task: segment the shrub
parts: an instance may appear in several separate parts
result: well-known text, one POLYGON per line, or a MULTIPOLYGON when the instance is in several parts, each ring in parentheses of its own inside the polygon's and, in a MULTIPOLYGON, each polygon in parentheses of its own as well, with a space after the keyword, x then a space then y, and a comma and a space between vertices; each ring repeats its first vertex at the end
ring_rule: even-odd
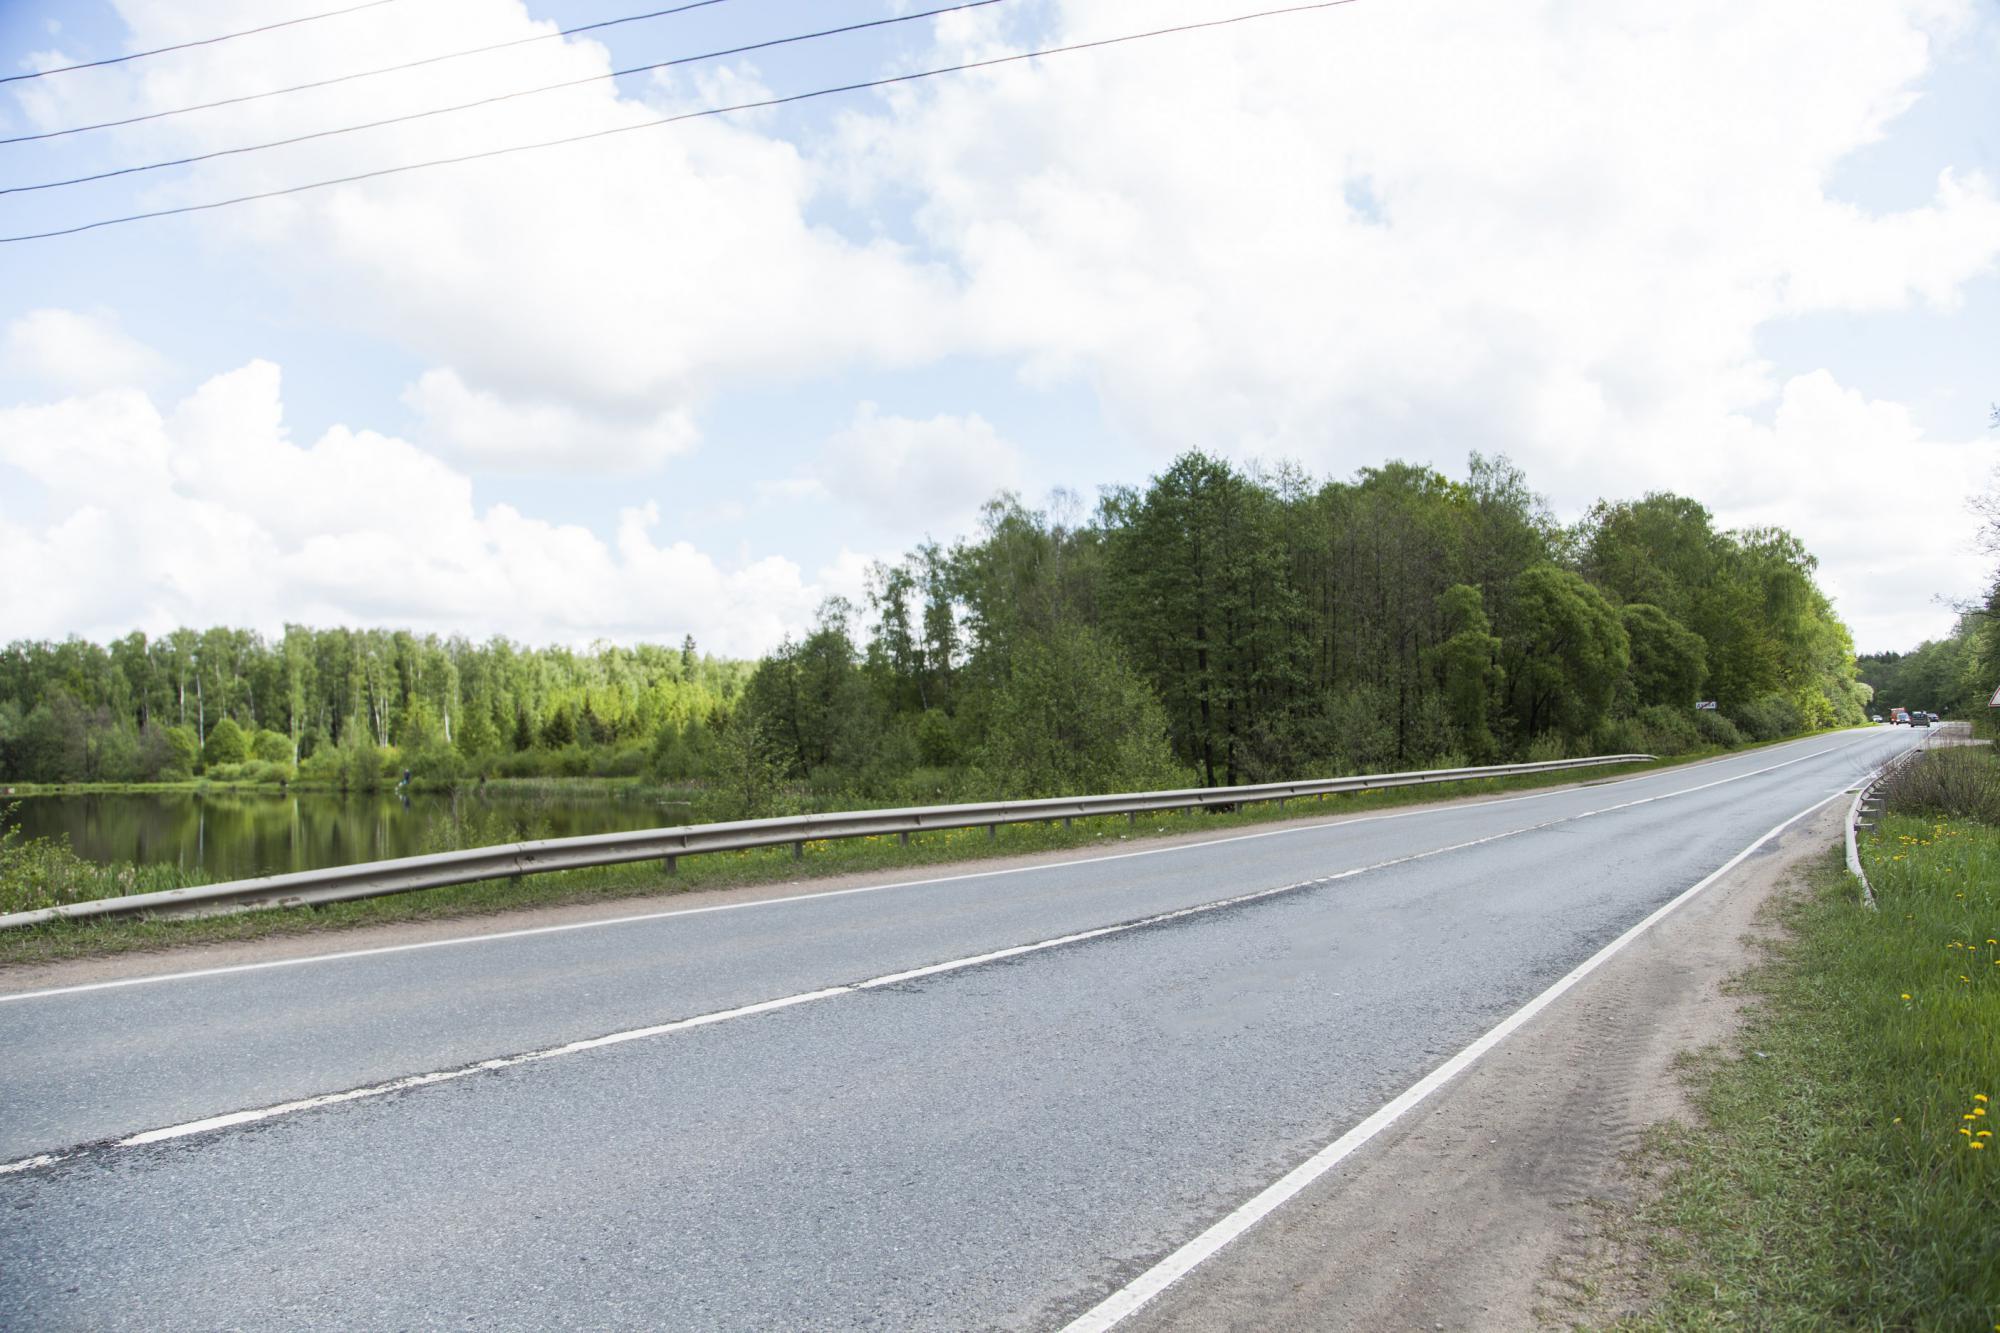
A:
POLYGON ((1701 715, 1686 706, 1654 705, 1639 710, 1636 720, 1644 741, 1641 748, 1650 753, 1665 756, 1685 754, 1700 747, 1704 740, 1696 718, 1701 715))
POLYGON ((294 774, 290 763, 271 763, 258 760, 250 760, 241 763, 211 765, 205 770, 204 777, 214 782, 277 784, 289 781, 294 774))
POLYGON ((1739 748, 1744 742, 1743 734, 1732 720, 1716 711, 1702 710, 1693 714, 1693 724, 1702 743, 1726 749, 1739 748))
POLYGON ((1754 741, 1771 741, 1800 732, 1806 728, 1806 718, 1793 700, 1781 694, 1772 694, 1735 710, 1734 720, 1742 731, 1754 741))
POLYGON ((1535 737, 1527 747, 1523 761, 1532 763, 1557 761, 1569 757, 1568 747, 1562 736, 1554 732, 1546 732, 1535 737))
POLYGON ((1886 808, 1897 814, 1967 817, 2000 827, 2000 762, 1986 747, 1957 747, 1927 752, 1903 765, 1882 786, 1886 808))
POLYGON ((268 729, 263 729, 256 732, 249 745, 250 757, 266 763, 289 765, 294 757, 290 739, 284 735, 268 729))
POLYGON ((211 728, 202 750, 204 765, 240 764, 249 757, 248 742, 241 728, 231 718, 223 717, 211 728))
POLYGON ((1596 754, 1624 754, 1649 751, 1649 737, 1637 721, 1631 718, 1606 720, 1594 730, 1590 740, 1590 750, 1596 754))

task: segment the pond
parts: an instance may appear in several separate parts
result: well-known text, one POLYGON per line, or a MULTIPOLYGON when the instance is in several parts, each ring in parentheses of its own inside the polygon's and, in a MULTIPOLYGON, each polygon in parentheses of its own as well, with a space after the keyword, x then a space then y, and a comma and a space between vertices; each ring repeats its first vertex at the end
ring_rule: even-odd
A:
POLYGON ((170 863, 220 879, 235 879, 529 839, 653 828, 689 822, 687 804, 622 798, 606 793, 522 794, 494 793, 345 794, 336 792, 259 793, 231 791, 22 796, 11 819, 27 837, 66 837, 77 854, 96 862, 170 863))

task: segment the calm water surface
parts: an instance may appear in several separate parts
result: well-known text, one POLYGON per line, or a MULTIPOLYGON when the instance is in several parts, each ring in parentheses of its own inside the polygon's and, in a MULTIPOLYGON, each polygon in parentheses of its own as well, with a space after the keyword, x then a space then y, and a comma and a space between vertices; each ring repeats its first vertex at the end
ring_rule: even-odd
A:
POLYGON ((687 822, 688 807, 601 796, 559 796, 412 794, 345 795, 333 792, 270 794, 180 792, 20 797, 14 816, 28 837, 66 835, 77 854, 97 862, 175 863, 226 880, 527 839, 643 829, 687 822))

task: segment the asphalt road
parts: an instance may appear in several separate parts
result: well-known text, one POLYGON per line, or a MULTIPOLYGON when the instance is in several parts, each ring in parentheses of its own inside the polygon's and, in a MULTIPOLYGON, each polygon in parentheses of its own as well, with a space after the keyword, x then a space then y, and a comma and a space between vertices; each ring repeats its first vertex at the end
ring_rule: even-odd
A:
POLYGON ((0 1327, 208 1328, 240 1326, 822 1328, 1059 1327, 1348 1129, 1632 925, 1791 815, 1850 784, 1918 736, 1877 729, 1823 736, 1712 763, 1553 793, 1227 837, 1208 844, 557 931, 80 991, 0 997, 0 1160, 59 1159, 0 1175, 0 1327), (503 1063, 421 1086, 127 1147, 125 1136, 487 1061, 503 1063), (824 991, 782 1007, 506 1064, 524 1053, 824 991), (1144 925, 879 985, 869 980, 1173 913, 1144 925))

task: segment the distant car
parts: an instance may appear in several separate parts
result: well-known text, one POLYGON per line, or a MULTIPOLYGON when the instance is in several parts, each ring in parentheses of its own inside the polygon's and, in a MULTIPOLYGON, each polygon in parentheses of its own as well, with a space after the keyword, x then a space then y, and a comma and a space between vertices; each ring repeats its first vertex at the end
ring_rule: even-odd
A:
POLYGON ((1928 728, 1932 721, 1932 715, 1918 710, 1910 715, 1910 725, 1914 727, 1921 727, 1928 728))
POLYGON ((1882 723, 1884 719, 1878 714, 1871 715, 1871 721, 1874 723, 1882 723))
POLYGON ((1892 708, 1890 715, 1890 725, 1908 725, 1911 720, 1908 711, 1902 708, 1892 708))

